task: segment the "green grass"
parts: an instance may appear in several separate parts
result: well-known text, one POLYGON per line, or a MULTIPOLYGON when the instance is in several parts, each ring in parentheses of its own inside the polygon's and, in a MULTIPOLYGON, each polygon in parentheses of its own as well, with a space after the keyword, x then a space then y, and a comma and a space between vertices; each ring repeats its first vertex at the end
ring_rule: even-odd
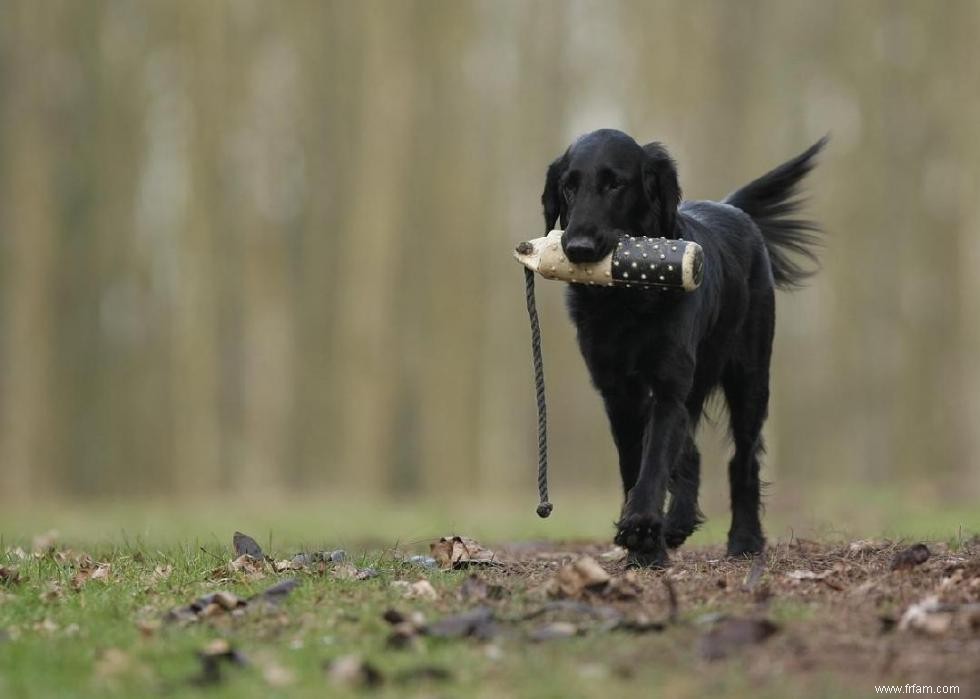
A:
MULTIPOLYGON (((531 645, 516 636, 494 642, 499 658, 489 657, 485 645, 471 640, 423 638, 413 651, 386 648, 387 627, 381 616, 387 607, 422 610, 430 619, 466 606, 455 601, 451 591, 467 576, 388 564, 379 578, 367 581, 346 581, 301 573, 302 585, 284 602, 281 615, 254 613, 233 624, 226 617, 214 624, 198 622, 185 627, 165 625, 148 637, 139 632, 137 619, 157 619, 164 611, 216 588, 205 581, 219 562, 189 545, 156 552, 127 547, 90 551, 95 559, 112 561, 112 577, 106 582, 89 582, 78 592, 70 590, 74 567, 60 564, 49 556, 19 564, 23 580, 0 605, 0 628, 18 628, 18 637, 0 643, 0 697, 77 697, 196 696, 223 697, 321 696, 326 692, 355 696, 363 690, 331 687, 323 669, 325 661, 353 652, 371 661, 388 679, 421 666, 445 668, 453 676, 446 684, 429 681, 390 682, 377 691, 377 697, 448 691, 451 696, 575 697, 580 696, 648 696, 651 687, 663 688, 664 696, 704 696, 703 692, 751 692, 753 696, 781 696, 779 685, 750 686, 736 665, 724 666, 708 678, 690 674, 697 665, 691 630, 672 635, 634 636, 620 632, 531 645), (198 688, 191 681, 202 672, 196 652, 216 637, 227 639, 251 660, 250 667, 226 667, 222 683, 198 688), (393 579, 415 579, 426 576, 441 593, 441 602, 406 601, 390 584, 393 579), (271 687, 263 676, 263 668, 273 664, 287 669, 295 679, 287 688, 271 687), (164 582, 148 584, 147 577, 155 565, 173 565, 172 575, 164 582), (124 652, 127 662, 118 669, 106 669, 104 657, 112 648, 124 652), (64 597, 45 602, 40 595, 53 580, 64 585, 64 597), (34 630, 47 619, 55 625, 50 631, 34 630)), ((276 580, 272 577, 258 581, 240 580, 220 587, 242 596, 253 595, 276 580)), ((511 609, 535 603, 518 588, 511 609)), ((371 553, 357 562, 378 564, 378 557, 371 553)), ((819 696, 823 688, 818 680, 811 696, 819 696)))
MULTIPOLYGON (((687 610, 687 624, 661 634, 603 633, 544 643, 528 643, 519 627, 487 646, 474 640, 422 638, 412 650, 388 649, 384 609, 420 610, 430 621, 471 607, 453 593, 468 573, 431 571, 392 560, 392 549, 426 551, 428 542, 450 532, 465 533, 489 542, 540 538, 608 540, 617 502, 611 497, 560 499, 553 520, 542 521, 533 516, 533 503, 494 500, 416 505, 333 499, 326 502, 223 502, 218 504, 69 506, 4 511, 0 516, 0 564, 19 568, 20 583, 0 585, 0 697, 190 697, 361 696, 367 691, 331 685, 323 665, 342 654, 358 653, 377 667, 388 680, 372 696, 581 697, 630 696, 702 697, 707 696, 786 697, 786 677, 751 675, 737 659, 707 666, 695 652, 699 630, 689 617, 700 609, 687 610), (230 539, 235 528, 249 532, 271 554, 283 558, 298 551, 345 548, 355 564, 377 566, 380 577, 360 582, 300 571, 301 586, 286 599, 279 614, 249 613, 236 622, 226 617, 184 626, 164 624, 149 636, 140 631, 139 620, 159 620, 167 610, 220 588, 249 597, 285 575, 250 580, 242 575, 217 585, 210 572, 231 560, 230 539), (108 581, 90 581, 77 592, 70 585, 77 568, 48 554, 20 560, 12 550, 19 545, 30 551, 31 536, 54 527, 61 531, 60 545, 113 564, 108 581), (222 682, 201 688, 191 682, 202 671, 197 652, 216 637, 226 639, 251 660, 247 668, 225 667, 222 682), (406 600, 391 582, 425 578, 441 593, 438 601, 406 600), (400 682, 393 678, 419 667, 441 667, 451 674, 449 681, 416 680, 400 682), (271 666, 285 668, 294 680, 286 687, 271 686, 262 673, 271 666), (159 565, 171 565, 174 571, 163 582, 150 579, 159 565), (105 660, 120 650, 126 661, 114 668, 105 660), (64 594, 49 599, 44 592, 59 584, 64 594)), ((955 543, 980 528, 977 512, 966 507, 927 511, 886 502, 878 504, 876 530, 858 529, 868 511, 849 519, 849 532, 775 508, 769 519, 770 536, 785 539, 790 535, 832 539, 894 537, 943 539, 955 543)), ((807 697, 869 696, 872 685, 850 686, 832 673, 815 671, 792 679, 795 694, 807 697)), ((808 622, 816 613, 811 605, 787 599, 772 606, 773 618, 782 623, 808 622)), ((532 584, 511 578, 508 614, 541 603, 532 584)), ((723 542, 726 518, 717 515, 691 542, 695 546, 723 542)), ((827 521, 842 521, 831 511, 827 521)))

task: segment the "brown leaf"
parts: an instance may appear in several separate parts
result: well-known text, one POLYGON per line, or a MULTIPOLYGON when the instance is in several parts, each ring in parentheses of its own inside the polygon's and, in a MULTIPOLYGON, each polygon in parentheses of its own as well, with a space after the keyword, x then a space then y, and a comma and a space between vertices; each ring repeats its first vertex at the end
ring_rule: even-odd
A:
POLYGON ((471 566, 482 566, 497 565, 496 554, 472 539, 458 536, 443 537, 437 542, 430 544, 430 553, 442 569, 459 569, 471 566))
POLYGON ((192 622, 199 619, 215 617, 244 607, 249 603, 231 592, 219 591, 198 598, 188 605, 174 608, 167 612, 163 620, 169 622, 192 622))
POLYGON ((263 560, 265 557, 261 548, 253 538, 241 532, 236 531, 233 536, 233 545, 236 557, 247 555, 253 558, 263 560))
POLYGON ((258 579, 264 577, 266 571, 266 567, 264 559, 254 557, 248 554, 243 554, 227 564, 227 572, 232 574, 239 573, 245 573, 250 579, 258 579))
POLYGON ((892 570, 907 570, 913 568, 926 562, 930 556, 930 552, 927 546, 921 542, 897 552, 893 559, 890 566, 892 570))
POLYGON ((553 597, 577 597, 587 590, 593 590, 605 587, 612 578, 592 557, 584 556, 564 566, 545 585, 546 592, 553 597))
POLYGON ((104 582, 108 580, 111 572, 111 563, 100 563, 93 568, 89 567, 82 567, 71 579, 71 586, 76 591, 80 590, 90 581, 99 581, 104 582))
POLYGON ((721 620, 706 634, 699 641, 699 651, 702 657, 708 660, 714 660, 726 657, 743 647, 761 643, 778 631, 779 627, 771 621, 764 619, 727 618, 721 620))

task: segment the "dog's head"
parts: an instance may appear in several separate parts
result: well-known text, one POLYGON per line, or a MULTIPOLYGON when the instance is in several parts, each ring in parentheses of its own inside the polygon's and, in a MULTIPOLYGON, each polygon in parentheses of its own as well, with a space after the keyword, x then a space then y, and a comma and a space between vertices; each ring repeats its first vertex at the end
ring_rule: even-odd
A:
POLYGON ((542 200, 547 232, 557 224, 564 229, 562 245, 566 255, 574 263, 594 262, 603 258, 613 249, 621 232, 637 235, 675 237, 676 213, 681 197, 675 164, 661 144, 651 143, 641 147, 635 140, 619 131, 604 128, 581 137, 548 167, 542 200))

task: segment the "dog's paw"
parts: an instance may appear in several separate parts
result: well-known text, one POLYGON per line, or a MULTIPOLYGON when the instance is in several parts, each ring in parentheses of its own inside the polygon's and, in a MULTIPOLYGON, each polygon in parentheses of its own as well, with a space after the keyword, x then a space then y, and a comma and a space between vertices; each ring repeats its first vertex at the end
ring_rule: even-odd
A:
POLYGON ((687 538, 691 536, 705 520, 696 507, 681 509, 672 509, 668 512, 664 528, 664 538, 667 548, 674 549, 682 545, 687 538))
POLYGON ((727 556, 734 558, 746 557, 761 553, 765 547, 765 539, 761 531, 731 531, 728 537, 727 556))
POLYGON ((615 543, 627 549, 628 553, 627 560, 629 567, 666 567, 668 560, 663 539, 663 526, 661 520, 650 515, 625 515, 617 525, 617 532, 614 539, 615 543))
POLYGON ((675 524, 668 521, 665 529, 664 538, 666 546, 670 549, 675 549, 681 546, 685 542, 688 537, 694 533, 696 526, 686 523, 675 524))

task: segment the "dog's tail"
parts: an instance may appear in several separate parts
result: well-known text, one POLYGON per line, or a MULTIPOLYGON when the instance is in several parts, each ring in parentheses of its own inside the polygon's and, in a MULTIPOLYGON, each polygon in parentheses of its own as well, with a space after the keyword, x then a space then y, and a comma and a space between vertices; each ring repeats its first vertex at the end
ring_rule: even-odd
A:
POLYGON ((753 219, 761 231, 769 254, 774 280, 778 288, 797 288, 818 270, 818 261, 814 248, 820 244, 820 229, 815 223, 791 216, 802 206, 802 201, 796 197, 800 182, 815 167, 815 158, 829 140, 826 135, 804 152, 729 195, 723 202, 743 211, 753 219), (802 257, 813 265, 804 267, 795 258, 802 257))

